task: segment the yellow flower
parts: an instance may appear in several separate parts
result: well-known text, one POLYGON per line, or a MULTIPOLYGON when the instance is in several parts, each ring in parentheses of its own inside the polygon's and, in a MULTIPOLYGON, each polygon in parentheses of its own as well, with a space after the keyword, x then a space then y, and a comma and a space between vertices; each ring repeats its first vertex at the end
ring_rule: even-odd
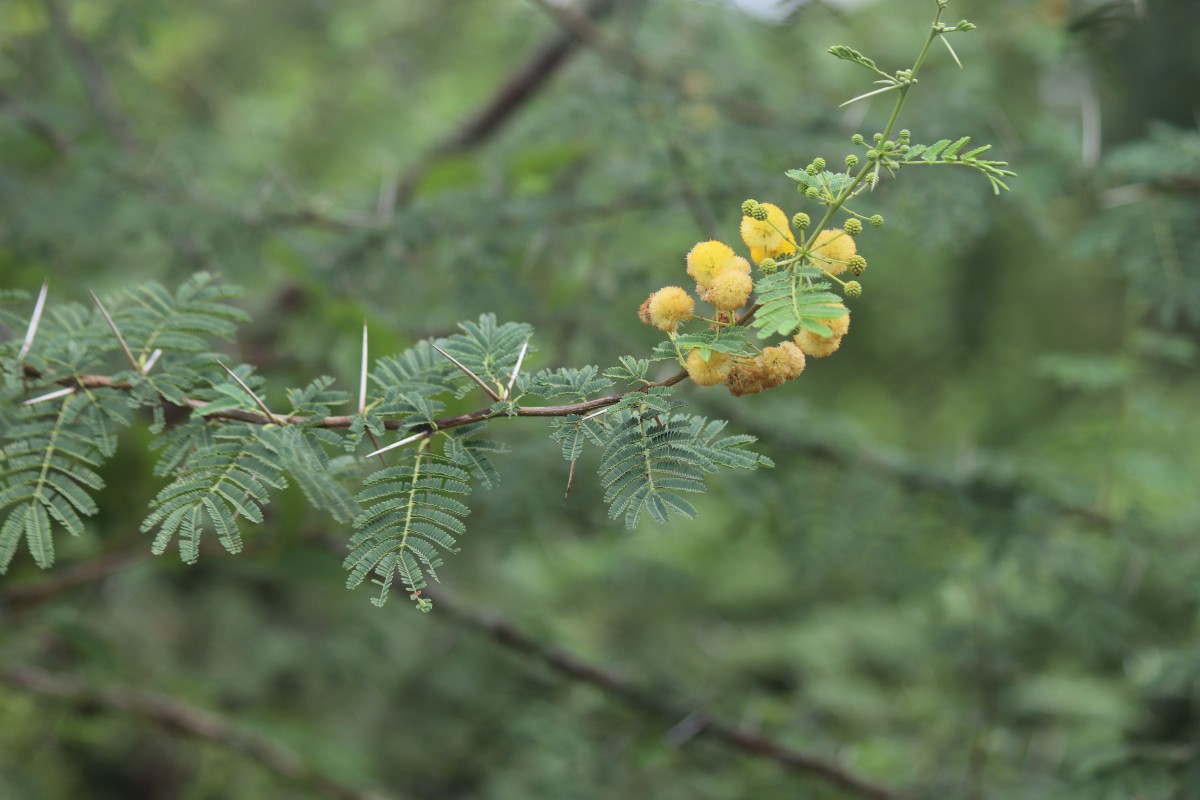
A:
POLYGON ((709 358, 705 362, 701 349, 693 349, 688 355, 686 362, 686 368, 690 378, 696 383, 703 386, 710 386, 722 383, 732 366, 732 358, 727 354, 716 351, 710 351, 709 358))
POLYGON ((679 324, 691 318, 695 303, 694 299, 681 287, 667 286, 650 295, 639 309, 639 316, 643 322, 661 330, 672 332, 678 328, 679 324))
POLYGON ((854 239, 839 229, 825 229, 818 234, 811 249, 811 258, 813 265, 835 275, 842 273, 847 269, 847 261, 857 253, 854 239))
POLYGON ((790 341, 785 341, 776 346, 765 348, 759 357, 761 363, 764 370, 772 379, 781 382, 794 379, 802 373, 806 365, 805 355, 797 345, 790 341))
MULTIPOLYGON (((850 315, 848 309, 844 315, 834 319, 823 319, 819 321, 830 328, 833 333, 829 336, 823 336, 804 329, 794 337, 795 344, 807 355, 818 358, 825 357, 836 351, 840 346, 841 340, 848 331, 850 323, 850 315)), ((836 308, 845 308, 840 304, 831 304, 836 308)))
MULTIPOLYGON (((746 303, 753 289, 753 282, 750 275, 735 268, 730 268, 717 275, 713 281, 704 299, 719 309, 728 311, 740 308, 746 303)), ((743 263, 745 259, 737 259, 743 263)))
MULTIPOLYGON (((763 221, 756 220, 748 216, 743 216, 740 231, 744 242, 751 250, 754 256, 754 248, 760 248, 768 255, 776 256, 782 252, 794 252, 794 239, 791 234, 787 217, 782 210, 773 204, 763 203, 762 205, 767 211, 767 219, 763 221), (782 249, 790 246, 791 250, 782 249)), ((756 263, 762 258, 755 258, 756 263)))
POLYGON ((730 259, 736 258, 735 251, 729 246, 719 241, 700 242, 692 248, 686 256, 687 274, 697 281, 698 286, 707 287, 730 259))

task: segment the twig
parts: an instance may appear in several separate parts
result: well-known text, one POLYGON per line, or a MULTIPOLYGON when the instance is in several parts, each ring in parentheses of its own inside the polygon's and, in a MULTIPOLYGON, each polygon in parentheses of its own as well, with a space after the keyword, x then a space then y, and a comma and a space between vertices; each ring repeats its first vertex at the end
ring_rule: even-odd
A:
POLYGON ((821 758, 793 749, 760 734, 674 704, 661 698, 659 694, 635 687, 618 675, 585 661, 563 649, 543 645, 508 621, 495 617, 487 617, 461 607, 440 592, 425 591, 434 596, 439 609, 472 630, 486 634, 500 645, 542 662, 555 671, 571 679, 592 685, 637 712, 674 722, 686 718, 693 736, 705 736, 731 748, 773 761, 786 768, 828 782, 872 800, 900 800, 902 795, 821 758))
POLYGON ((0 85, 0 108, 9 110, 32 134, 46 143, 60 155, 66 155, 71 149, 71 140, 64 134, 43 119, 23 109, 19 101, 3 87, 0 85))
POLYGON ((339 800, 385 800, 383 795, 349 786, 317 769, 284 744, 266 735, 248 730, 211 711, 191 705, 168 695, 118 686, 97 688, 76 680, 29 667, 11 667, 0 671, 0 681, 17 690, 41 697, 64 701, 83 712, 97 711, 132 715, 172 731, 209 742, 243 755, 289 781, 304 785, 339 800))
POLYGON ((92 105, 104 123, 110 135, 124 153, 128 156, 136 155, 143 150, 142 144, 131 123, 119 106, 108 74, 103 65, 90 48, 73 30, 60 0, 44 0, 54 29, 83 82, 92 105))
POLYGON ((139 550, 108 554, 91 561, 84 562, 53 572, 33 581, 0 586, 0 602, 11 603, 19 609, 40 603, 59 593, 81 585, 102 579, 145 557, 145 551, 139 550))
MULTIPOLYGON (((418 157, 395 184, 394 200, 390 207, 394 208, 407 202, 430 167, 443 157, 474 149, 490 138, 510 119, 523 109, 565 64, 578 48, 579 38, 568 31, 558 30, 553 34, 495 90, 488 100, 440 142, 418 157)), ((597 19, 610 13, 616 0, 590 0, 583 13, 590 19, 597 19)))

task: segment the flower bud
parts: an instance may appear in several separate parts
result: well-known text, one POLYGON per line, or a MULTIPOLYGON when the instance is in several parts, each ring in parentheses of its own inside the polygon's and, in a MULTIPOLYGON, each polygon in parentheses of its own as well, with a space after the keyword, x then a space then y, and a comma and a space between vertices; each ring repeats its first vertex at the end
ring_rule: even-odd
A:
POLYGON ((856 298, 861 296, 863 290, 861 284, 857 281, 852 280, 846 283, 844 287, 845 296, 852 298, 856 298))
POLYGON ((852 217, 846 220, 843 226, 843 230, 850 236, 856 236, 862 232, 863 228, 861 220, 852 217))

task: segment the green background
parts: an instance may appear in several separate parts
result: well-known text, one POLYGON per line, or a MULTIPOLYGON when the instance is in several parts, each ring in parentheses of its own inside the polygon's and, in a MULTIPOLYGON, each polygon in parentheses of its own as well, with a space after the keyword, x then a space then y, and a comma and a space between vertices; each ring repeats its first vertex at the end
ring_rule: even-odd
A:
MULTIPOLYGON (((848 798, 860 795, 693 732, 689 711, 720 718, 919 798, 1188 798, 1200 796, 1200 538, 1197 336, 1200 331, 1200 55, 1195 2, 960 1, 948 13, 980 27, 952 39, 966 69, 936 47, 900 121, 918 143, 970 135, 1020 172, 1003 197, 967 170, 908 170, 860 205, 888 220, 858 240, 871 265, 842 350, 781 389, 736 400, 720 389, 683 388, 692 408, 756 435, 777 469, 716 477, 695 520, 629 530, 608 519, 589 455, 564 501, 567 466, 539 420, 500 420, 502 487, 473 494, 469 533, 441 572, 446 606, 422 616, 398 594, 380 611, 367 587, 347 593, 336 547, 349 531, 310 511, 298 491, 278 496, 239 557, 209 547, 195 567, 151 555, 137 524, 158 488, 144 427, 131 430, 112 464, 89 535, 59 539, 58 566, 42 575, 23 552, 0 582, 0 665, 37 667, 98 688, 118 685, 165 693, 280 741, 330 779, 397 798, 848 798), (492 636, 481 620, 504 619, 534 639, 612 672, 643 692, 628 703, 492 636)), ((644 355, 659 337, 636 321, 637 304, 662 284, 684 284, 683 254, 710 229, 732 243, 746 196, 802 210, 786 171, 823 155, 833 166, 887 119, 889 98, 836 107, 871 87, 869 73, 824 53, 831 44, 851 44, 891 70, 911 63, 933 15, 933 1, 767 3, 765 16, 716 2, 620 2, 596 24, 601 40, 570 49, 565 65, 482 141, 445 145, 561 28, 542 9, 516 0, 309 2, 288 1, 0 0, 0 274, 3 287, 34 291, 49 277, 52 304, 151 277, 172 285, 203 268, 244 286, 251 322, 229 353, 269 376, 268 401, 325 373, 355 388, 363 318, 378 357, 488 312, 536 326, 531 368, 613 364, 620 354, 644 355)), ((198 741, 132 715, 47 697, 0 683, 0 796, 19 798, 337 797, 317 779, 284 780, 228 740, 198 741)))

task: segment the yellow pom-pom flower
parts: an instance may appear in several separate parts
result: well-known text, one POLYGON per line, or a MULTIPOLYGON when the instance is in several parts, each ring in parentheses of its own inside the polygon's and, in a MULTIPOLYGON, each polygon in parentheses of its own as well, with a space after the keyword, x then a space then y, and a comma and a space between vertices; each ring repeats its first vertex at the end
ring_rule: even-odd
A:
POLYGON ((834 275, 840 274, 847 269, 847 261, 857 253, 854 239, 841 230, 837 229, 828 229, 820 232, 815 239, 811 253, 812 264, 834 275))
POLYGON ((746 303, 753 289, 753 281, 749 274, 733 267, 724 271, 717 275, 708 290, 705 299, 718 309, 728 311, 740 308, 746 303))
MULTIPOLYGON (((845 314, 834 319, 822 319, 821 322, 831 329, 831 336, 823 336, 804 329, 794 337, 795 343, 806 355, 817 358, 825 357, 836 351, 840 346, 841 340, 848 331, 850 323, 850 317, 848 309, 845 314)), ((840 304, 835 304, 834 308, 845 308, 840 304)))
POLYGON ((772 379, 781 382, 795 379, 803 372, 806 362, 805 355, 797 345, 790 341, 786 341, 776 346, 765 348, 759 357, 763 369, 772 379))
POLYGON ((723 382, 728 374, 732 365, 732 359, 728 354, 710 350, 709 357, 706 361, 700 349, 694 349, 688 355, 686 362, 686 368, 689 376, 696 384, 704 386, 712 386, 723 382))
MULTIPOLYGON (((794 239, 790 231, 788 218, 782 210, 773 204, 763 203, 762 205, 767 211, 767 220, 760 221, 748 216, 742 218, 740 231, 744 242, 754 253, 754 248, 761 248, 767 255, 776 256, 785 252, 794 252, 794 239)), ((756 262, 762 258, 755 258, 756 262)))
POLYGON ((728 245, 716 240, 698 243, 689 252, 686 259, 687 267, 687 274, 693 278, 700 287, 707 288, 730 260, 736 257, 735 251, 728 245))
POLYGON ((695 300, 681 287, 667 286, 652 294, 639 310, 639 317, 645 322, 660 330, 674 332, 681 323, 691 318, 695 305, 695 300))

